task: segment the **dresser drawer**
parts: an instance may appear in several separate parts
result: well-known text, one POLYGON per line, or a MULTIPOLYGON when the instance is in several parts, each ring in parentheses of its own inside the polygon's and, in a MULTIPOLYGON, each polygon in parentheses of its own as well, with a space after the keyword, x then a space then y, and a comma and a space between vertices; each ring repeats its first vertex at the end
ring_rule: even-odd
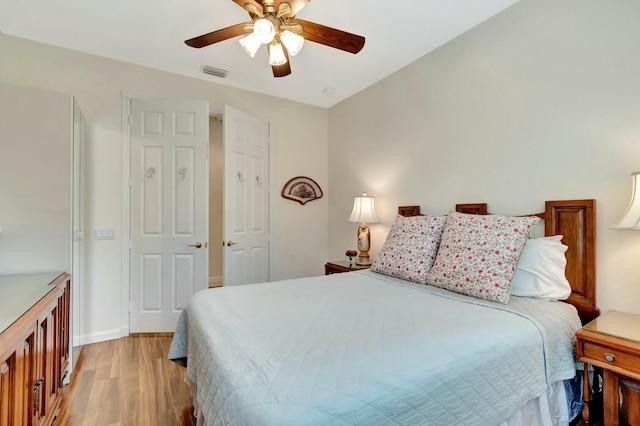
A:
POLYGON ((582 344, 583 361, 589 363, 596 365, 600 365, 606 368, 609 366, 621 369, 633 374, 640 375, 640 358, 636 355, 625 352, 619 349, 615 349, 592 342, 584 341, 582 344))

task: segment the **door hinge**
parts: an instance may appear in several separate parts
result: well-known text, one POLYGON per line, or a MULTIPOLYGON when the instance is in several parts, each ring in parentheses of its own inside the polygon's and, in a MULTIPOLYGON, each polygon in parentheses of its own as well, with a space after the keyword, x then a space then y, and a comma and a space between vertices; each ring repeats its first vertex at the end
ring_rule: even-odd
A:
POLYGON ((133 123, 133 118, 131 114, 129 116, 129 125, 132 125, 133 123))
POLYGON ((132 306, 131 302, 129 302, 128 307, 128 312, 131 313, 132 311, 132 306))

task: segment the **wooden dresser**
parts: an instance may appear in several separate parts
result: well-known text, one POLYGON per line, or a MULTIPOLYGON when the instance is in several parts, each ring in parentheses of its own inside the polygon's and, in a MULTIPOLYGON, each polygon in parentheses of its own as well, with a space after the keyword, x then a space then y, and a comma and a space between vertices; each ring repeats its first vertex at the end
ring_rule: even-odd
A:
POLYGON ((70 337, 70 275, 59 272, 0 276, 0 426, 29 425, 50 425, 55 418, 59 400, 59 391, 68 372, 70 337))

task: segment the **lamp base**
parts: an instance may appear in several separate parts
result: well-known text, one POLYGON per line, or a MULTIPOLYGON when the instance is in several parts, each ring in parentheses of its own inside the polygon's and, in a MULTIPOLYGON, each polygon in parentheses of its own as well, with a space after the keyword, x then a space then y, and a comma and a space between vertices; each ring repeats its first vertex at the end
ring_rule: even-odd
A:
POLYGON ((368 255, 364 256, 363 256, 361 252, 360 256, 357 257, 355 264, 359 266, 371 266, 372 264, 370 257, 368 255))

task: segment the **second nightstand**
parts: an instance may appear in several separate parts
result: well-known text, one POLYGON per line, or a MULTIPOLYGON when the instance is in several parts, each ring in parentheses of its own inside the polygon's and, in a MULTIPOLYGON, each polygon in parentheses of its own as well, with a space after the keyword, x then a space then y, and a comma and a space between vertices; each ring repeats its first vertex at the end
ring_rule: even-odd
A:
POLYGON ((371 266, 364 266, 356 265, 355 261, 351 263, 347 261, 330 261, 325 264, 325 275, 337 273, 348 272, 365 269, 367 269, 371 266))
MULTIPOLYGON (((603 396, 604 402, 604 418, 605 426, 623 424, 627 425, 640 424, 640 315, 629 314, 617 311, 609 311, 587 324, 576 333, 577 341, 577 355, 580 360, 588 364, 602 368, 604 372, 603 396)), ((585 383, 585 400, 588 400, 588 383, 585 383)), ((585 405, 587 420, 589 416, 589 408, 585 405)), ((585 375, 587 369, 585 365, 585 375)))

